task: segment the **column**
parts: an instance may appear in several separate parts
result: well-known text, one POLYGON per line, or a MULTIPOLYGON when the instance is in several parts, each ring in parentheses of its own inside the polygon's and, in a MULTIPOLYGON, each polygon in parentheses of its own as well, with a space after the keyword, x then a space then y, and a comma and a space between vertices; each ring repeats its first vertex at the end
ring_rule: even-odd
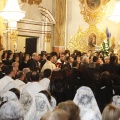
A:
POLYGON ((66 23, 66 0, 56 0, 56 12, 55 17, 56 21, 55 30, 54 41, 54 45, 53 50, 57 52, 64 51, 65 49, 65 41, 66 35, 65 37, 66 23))

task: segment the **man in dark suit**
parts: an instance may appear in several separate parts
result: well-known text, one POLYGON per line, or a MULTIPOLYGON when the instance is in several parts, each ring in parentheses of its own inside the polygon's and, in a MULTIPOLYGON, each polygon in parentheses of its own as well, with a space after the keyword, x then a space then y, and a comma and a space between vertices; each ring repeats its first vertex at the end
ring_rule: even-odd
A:
POLYGON ((39 71, 40 67, 38 61, 38 54, 37 53, 33 53, 32 56, 32 58, 28 61, 27 65, 30 69, 32 71, 39 71))

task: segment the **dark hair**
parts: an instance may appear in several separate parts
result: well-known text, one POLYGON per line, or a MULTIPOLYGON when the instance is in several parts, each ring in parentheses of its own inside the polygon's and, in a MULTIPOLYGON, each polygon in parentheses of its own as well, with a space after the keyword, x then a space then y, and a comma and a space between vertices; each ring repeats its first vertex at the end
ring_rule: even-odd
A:
POLYGON ((21 78, 24 74, 24 72, 20 71, 18 73, 17 71, 16 79, 17 79, 21 78))
POLYGON ((116 57, 115 55, 111 56, 110 57, 110 63, 115 63, 116 57))
POLYGON ((43 93, 47 98, 50 103, 51 103, 51 93, 50 92, 46 90, 43 90, 38 93, 43 93))
POLYGON ((76 67, 78 63, 76 60, 74 62, 73 60, 72 67, 76 67))
POLYGON ((112 82, 110 77, 110 73, 108 71, 104 71, 103 73, 102 71, 101 78, 101 86, 105 86, 112 87, 112 82))
POLYGON ((72 57, 75 61, 75 56, 76 55, 72 54, 69 56, 72 57))
POLYGON ((4 59, 5 55, 6 53, 8 58, 8 52, 6 51, 4 51, 2 55, 1 59, 4 59))
POLYGON ((70 59, 69 55, 68 57, 67 55, 66 60, 69 61, 70 59))
POLYGON ((46 78, 50 77, 51 73, 52 73, 51 69, 45 69, 43 73, 44 74, 44 78, 46 78))
POLYGON ((97 62, 98 58, 97 56, 93 56, 93 62, 97 62))
POLYGON ((39 73, 35 71, 34 70, 31 74, 31 80, 34 81, 39 81, 39 77, 40 77, 39 73))
POLYGON ((15 93, 16 97, 17 95, 18 101, 20 97, 20 92, 17 88, 13 88, 8 91, 10 91, 14 93, 15 93))
POLYGON ((54 56, 58 56, 57 53, 58 52, 52 52, 49 54, 53 57, 54 56))
POLYGON ((47 56, 47 60, 49 60, 50 61, 52 57, 53 56, 49 55, 47 56))
POLYGON ((65 54, 69 54, 70 57, 70 50, 65 50, 65 54))
POLYGON ((9 65, 10 66, 4 65, 6 66, 2 66, 2 70, 4 74, 5 73, 7 75, 9 75, 13 70, 13 66, 9 65))

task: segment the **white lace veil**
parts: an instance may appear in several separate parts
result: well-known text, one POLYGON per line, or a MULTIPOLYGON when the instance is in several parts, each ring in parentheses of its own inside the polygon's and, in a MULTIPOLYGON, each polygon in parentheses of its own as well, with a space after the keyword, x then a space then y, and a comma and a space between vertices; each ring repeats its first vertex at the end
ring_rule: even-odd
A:
POLYGON ((53 110, 55 108, 57 103, 56 104, 56 100, 52 95, 51 98, 51 106, 53 110))
POLYGON ((52 107, 49 102, 46 96, 42 93, 37 93, 39 94, 35 97, 36 111, 36 112, 34 120, 40 120, 40 119, 44 114, 45 113, 49 111, 52 111, 52 107))
POLYGON ((16 95, 14 95, 16 94, 11 91, 7 91, 9 92, 5 92, 1 97, 1 102, 10 101, 18 101, 18 99, 16 95))
POLYGON ((14 101, 10 101, 5 103, 1 106, 0 111, 0 120, 13 120, 11 119, 23 120, 23 116, 21 107, 19 103, 20 102, 14 101))
POLYGON ((80 116, 81 120, 102 120, 102 117, 96 101, 94 95, 92 91, 89 87, 81 86, 83 87, 81 87, 78 89, 73 101, 75 104, 79 106, 80 110, 80 116))

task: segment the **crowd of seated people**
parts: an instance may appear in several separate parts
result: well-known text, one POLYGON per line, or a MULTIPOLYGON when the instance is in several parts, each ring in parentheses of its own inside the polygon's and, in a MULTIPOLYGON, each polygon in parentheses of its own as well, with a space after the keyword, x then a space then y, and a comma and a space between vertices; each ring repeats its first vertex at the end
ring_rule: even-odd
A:
POLYGON ((63 119, 68 120, 120 120, 120 67, 117 56, 113 52, 106 57, 103 52, 93 52, 90 50, 87 52, 81 52, 77 50, 70 54, 70 50, 66 50, 58 54, 54 52, 48 53, 43 53, 39 54, 34 52, 31 56, 28 54, 14 54, 10 51, 4 51, 1 60, 2 60, 0 68, 0 120, 61 120, 63 119))

